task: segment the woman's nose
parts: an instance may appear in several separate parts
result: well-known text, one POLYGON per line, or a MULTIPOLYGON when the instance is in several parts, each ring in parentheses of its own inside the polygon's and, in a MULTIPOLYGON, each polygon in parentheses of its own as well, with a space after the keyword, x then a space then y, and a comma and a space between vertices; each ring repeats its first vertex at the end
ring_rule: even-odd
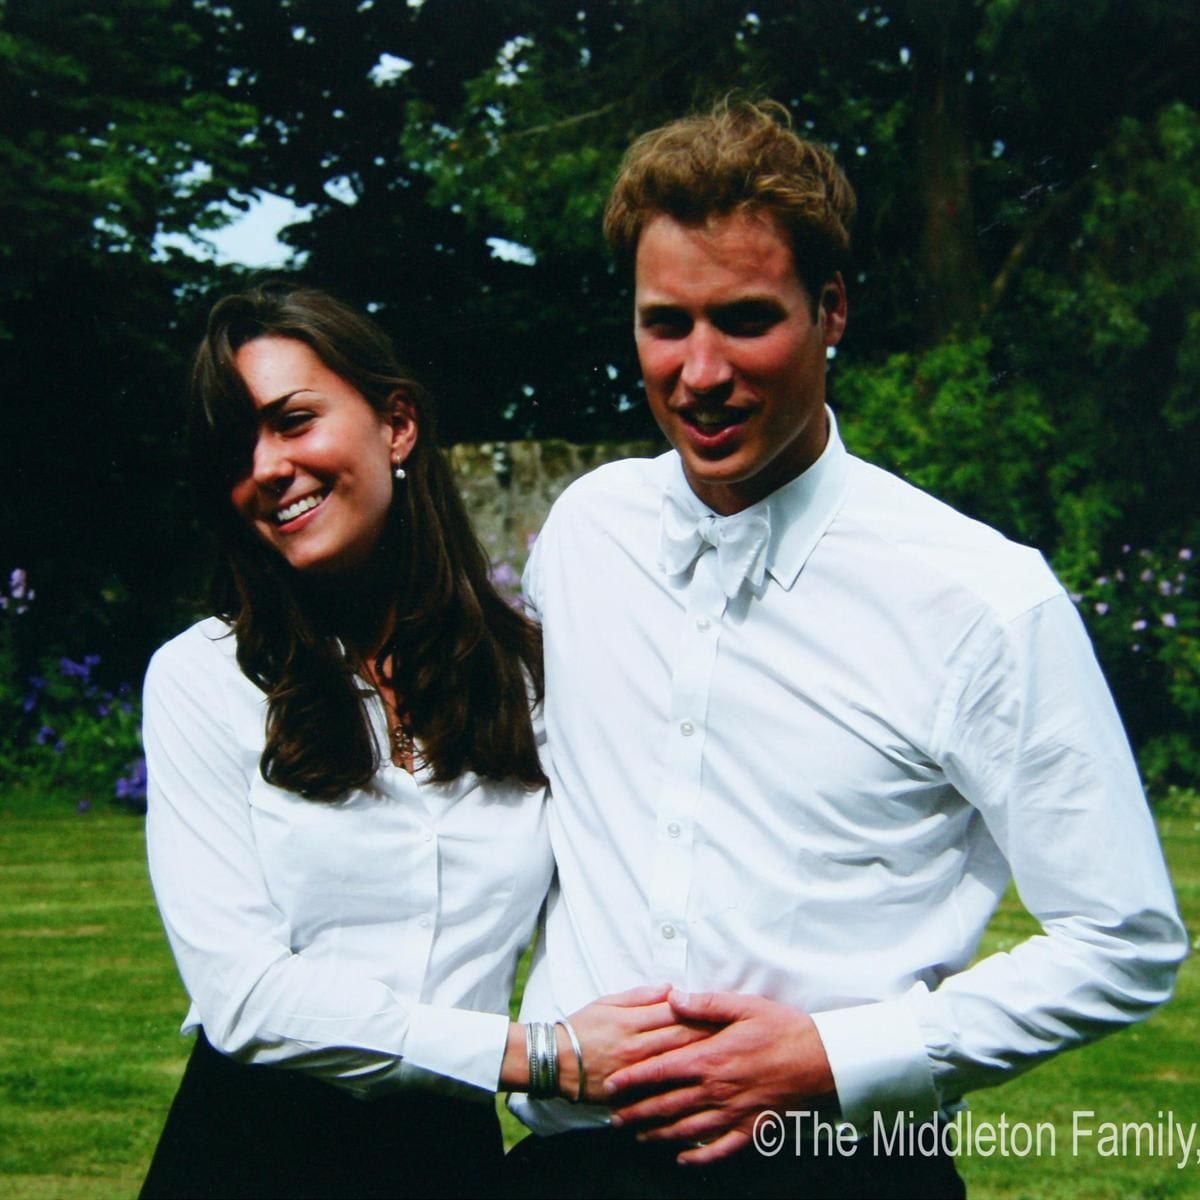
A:
POLYGON ((253 456, 252 473, 255 484, 267 490, 277 490, 281 483, 286 484, 294 471, 285 446, 281 439, 268 436, 260 436, 257 440, 253 456))

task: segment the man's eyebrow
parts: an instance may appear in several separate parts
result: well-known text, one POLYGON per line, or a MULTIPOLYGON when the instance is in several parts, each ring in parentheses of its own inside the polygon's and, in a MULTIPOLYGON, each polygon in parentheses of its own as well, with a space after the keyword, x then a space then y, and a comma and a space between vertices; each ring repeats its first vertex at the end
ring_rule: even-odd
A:
POLYGON ((785 307, 777 296, 770 295, 750 295, 738 297, 712 305, 709 311, 718 312, 727 312, 742 309, 767 309, 780 312, 785 311, 785 307))
MULTIPOLYGON (((764 309, 779 312, 785 311, 785 307, 778 297, 770 294, 755 294, 735 297, 706 306, 705 311, 711 313, 724 313, 745 308, 764 309)), ((686 311, 684 305, 665 300, 649 300, 638 305, 636 310, 640 314, 670 313, 686 311)))

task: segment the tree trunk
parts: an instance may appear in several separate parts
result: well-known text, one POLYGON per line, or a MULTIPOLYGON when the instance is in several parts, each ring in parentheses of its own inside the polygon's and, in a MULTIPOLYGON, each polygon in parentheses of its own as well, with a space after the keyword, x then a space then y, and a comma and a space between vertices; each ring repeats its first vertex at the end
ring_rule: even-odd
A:
POLYGON ((969 330, 978 323, 983 284, 976 249, 971 183, 973 157, 971 141, 969 72, 978 17, 971 0, 909 0, 906 6, 912 32, 914 79, 914 122, 917 141, 918 182, 922 195, 924 216, 921 251, 924 278, 919 281, 918 301, 925 310, 927 337, 932 344, 953 332, 969 330))

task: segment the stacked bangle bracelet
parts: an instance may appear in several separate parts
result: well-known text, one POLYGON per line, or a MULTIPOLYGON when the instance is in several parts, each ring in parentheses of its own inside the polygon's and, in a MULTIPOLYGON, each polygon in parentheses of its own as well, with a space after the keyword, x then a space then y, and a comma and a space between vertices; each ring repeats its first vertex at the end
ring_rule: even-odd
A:
POLYGON ((527 1048, 529 1059, 529 1095, 533 1098, 543 1099, 558 1097, 558 1075, 557 1042, 553 1026, 544 1022, 530 1022, 527 1027, 527 1048))
POLYGON ((566 1033, 576 1060, 578 1071, 578 1081, 572 1102, 577 1103, 582 1100, 586 1090, 586 1075, 581 1044, 570 1022, 564 1019, 553 1023, 545 1022, 529 1022, 526 1027, 526 1046, 529 1063, 528 1095, 534 1099, 558 1098, 559 1094, 559 1065, 556 1026, 562 1025, 566 1033))
POLYGON ((572 1103, 579 1103, 585 1095, 587 1080, 581 1043, 570 1022, 564 1018, 556 1023, 562 1025, 566 1033, 577 1062, 578 1081, 575 1095, 572 1099, 572 1103))

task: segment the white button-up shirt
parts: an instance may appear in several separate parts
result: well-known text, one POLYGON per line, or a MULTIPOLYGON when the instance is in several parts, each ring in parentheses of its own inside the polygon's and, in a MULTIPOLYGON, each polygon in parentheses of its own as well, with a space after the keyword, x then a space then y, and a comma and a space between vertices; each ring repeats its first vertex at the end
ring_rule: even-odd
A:
MULTIPOLYGON (((385 762, 370 787, 334 803, 309 801, 265 783, 259 771, 266 711, 265 695, 237 668, 235 641, 224 624, 211 618, 194 626, 158 651, 146 676, 144 737, 149 779, 147 841, 152 880, 167 933, 192 1004, 183 1029, 202 1025, 212 1045, 242 1061, 296 1067, 363 1095, 410 1085, 496 1090, 508 1032, 508 1005, 517 957, 528 940, 552 873, 543 792, 479 780, 470 774, 443 786, 385 762)), ((387 746, 385 715, 377 694, 369 706, 379 744, 387 746)))
MULTIPOLYGON (((545 625, 551 833, 560 879, 525 999, 530 1017, 569 1012, 596 996, 643 983, 670 982, 688 991, 732 990, 769 997, 812 1012, 830 1061, 845 1119, 864 1128, 874 1110, 930 1112, 1063 1049, 1143 1016, 1168 996, 1186 942, 1128 744, 1077 613, 1040 556, 845 452, 832 419, 829 446, 814 467, 746 512, 717 520, 688 489, 677 454, 604 466, 569 489, 554 508, 526 570, 526 593, 545 625), (720 543, 735 523, 767 518, 765 571, 727 596, 717 551, 706 546, 692 564, 672 574, 660 541, 683 508, 720 543), (1011 874, 1044 934, 968 967, 1011 874)), ((515 1108, 541 1132, 604 1118, 602 1112, 518 1100, 515 1108)))

